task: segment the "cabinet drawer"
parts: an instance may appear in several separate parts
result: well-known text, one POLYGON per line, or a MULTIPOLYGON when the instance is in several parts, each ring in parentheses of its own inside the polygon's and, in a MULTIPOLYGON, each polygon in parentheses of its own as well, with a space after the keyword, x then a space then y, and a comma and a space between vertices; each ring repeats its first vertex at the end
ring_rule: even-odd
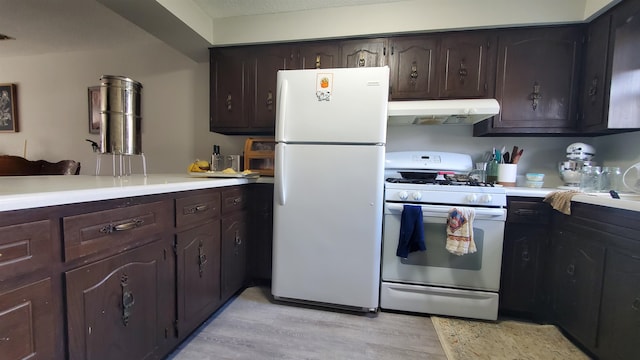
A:
POLYGON ((200 195, 197 195, 186 197, 176 199, 176 226, 180 227, 205 221, 216 218, 220 215, 220 201, 221 197, 219 192, 211 192, 200 195))
POLYGON ((512 223, 548 224, 550 220, 551 208, 548 204, 542 202, 520 201, 509 201, 508 203, 507 222, 512 223))
POLYGON ((240 209, 244 209, 247 201, 246 196, 246 192, 244 187, 231 187, 233 188, 226 189, 222 191, 222 213, 228 213, 240 209))
POLYGON ((171 202, 167 200, 112 209, 67 217, 63 218, 64 240, 64 248, 65 262, 110 249, 110 253, 145 243, 150 235, 159 234, 171 227, 173 222, 173 214, 171 202))
POLYGON ((52 261, 52 250, 51 225, 49 220, 43 220, 41 221, 33 222, 0 227, 0 283, 17 276, 33 272, 47 267, 52 261))
POLYGON ((55 349, 54 334, 57 330, 54 326, 54 310, 51 285, 51 279, 48 278, 5 293, 0 293, 0 354, 0 358, 8 360, 29 359, 54 359, 55 349))

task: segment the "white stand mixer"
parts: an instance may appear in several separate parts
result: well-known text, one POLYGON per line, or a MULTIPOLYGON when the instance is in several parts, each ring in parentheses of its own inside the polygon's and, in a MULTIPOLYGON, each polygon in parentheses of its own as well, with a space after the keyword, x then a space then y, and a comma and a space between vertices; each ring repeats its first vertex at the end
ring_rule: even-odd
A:
POLYGON ((596 163, 590 160, 595 156, 596 152, 594 147, 590 145, 582 143, 574 143, 567 146, 566 153, 567 160, 561 161, 559 164, 559 173, 561 178, 564 182, 565 186, 574 187, 578 187, 580 184, 582 168, 585 166, 592 166, 596 163))

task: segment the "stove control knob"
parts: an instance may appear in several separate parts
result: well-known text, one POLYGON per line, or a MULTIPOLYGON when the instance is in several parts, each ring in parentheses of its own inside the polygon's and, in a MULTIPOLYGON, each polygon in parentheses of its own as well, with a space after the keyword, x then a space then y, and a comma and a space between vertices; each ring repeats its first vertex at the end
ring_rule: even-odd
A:
POLYGON ((412 195, 413 199, 416 201, 420 201, 422 198, 422 194, 419 192, 414 192, 412 195))
POLYGON ((470 203, 474 203, 478 201, 477 196, 476 194, 468 194, 466 197, 468 202, 470 203))
POLYGON ((483 203, 491 203, 492 199, 492 196, 489 194, 484 194, 483 196, 482 194, 480 201, 483 203))
POLYGON ((407 200, 408 196, 408 193, 405 191, 400 191, 398 194, 399 199, 402 200, 407 200))

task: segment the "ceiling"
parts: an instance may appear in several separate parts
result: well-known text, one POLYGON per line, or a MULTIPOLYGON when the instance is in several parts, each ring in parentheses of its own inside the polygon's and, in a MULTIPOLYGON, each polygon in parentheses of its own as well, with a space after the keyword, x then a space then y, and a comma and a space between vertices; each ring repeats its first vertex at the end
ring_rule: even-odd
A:
MULTIPOLYGON (((0 0, 0 33, 9 36, 14 40, 0 40, 0 57, 28 56, 59 52, 93 50, 118 47, 148 41, 151 35, 104 5, 107 1, 87 0, 0 0)), ((331 7, 347 6, 399 1, 395 0, 261 0, 193 0, 208 16, 215 20, 219 18, 306 10, 331 7)), ((134 0, 142 4, 156 1, 154 0, 134 0)))
MULTIPOLYGON (((290 13, 300 11, 320 11, 327 8, 353 7, 361 6, 364 14, 366 6, 385 6, 379 4, 403 2, 400 6, 409 6, 431 2, 447 1, 450 7, 456 7, 455 1, 468 2, 473 0, 189 0, 0 0, 0 33, 14 39, 0 41, 0 57, 24 56, 73 51, 92 51, 102 49, 110 49, 161 40, 196 61, 208 61, 208 49, 213 43, 207 40, 170 10, 173 6, 190 7, 193 13, 216 24, 233 34, 236 28, 228 25, 242 26, 253 15, 290 13), (245 16, 244 23, 234 18, 245 16)), ((575 4, 595 3, 599 5, 621 0, 570 0, 575 4)), ((482 0, 488 2, 503 3, 508 0, 482 0)), ((253 30, 264 33, 264 25, 253 30)), ((290 28, 283 25, 286 29, 280 31, 291 33, 290 28)))
POLYGON ((263 0, 259 1, 251 0, 193 0, 207 15, 213 19, 242 16, 266 14, 281 13, 339 7, 376 4, 402 1, 404 0, 301 0, 263 0))

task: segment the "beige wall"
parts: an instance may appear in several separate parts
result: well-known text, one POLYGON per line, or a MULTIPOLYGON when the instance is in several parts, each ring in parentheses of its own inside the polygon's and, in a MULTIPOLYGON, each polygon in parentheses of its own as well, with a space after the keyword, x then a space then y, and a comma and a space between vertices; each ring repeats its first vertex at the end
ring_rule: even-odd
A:
MULTIPOLYGON (((208 132, 209 108, 209 67, 207 63, 198 64, 150 36, 149 41, 129 48, 87 52, 76 52, 12 58, 0 58, 0 79, 5 83, 16 83, 18 87, 19 133, 0 133, 0 154, 23 155, 25 140, 27 144, 26 158, 54 161, 64 159, 74 159, 82 162, 81 174, 94 174, 96 158, 85 138, 99 142, 99 135, 88 134, 88 112, 87 87, 98 85, 101 74, 124 75, 142 83, 142 148, 147 160, 149 173, 186 172, 187 164, 197 157, 207 159, 213 143, 221 144, 223 150, 235 153, 242 150, 243 140, 208 132)), ((110 157, 103 157, 102 173, 111 174, 110 157)), ((140 157, 132 157, 135 172, 142 172, 140 157)))

